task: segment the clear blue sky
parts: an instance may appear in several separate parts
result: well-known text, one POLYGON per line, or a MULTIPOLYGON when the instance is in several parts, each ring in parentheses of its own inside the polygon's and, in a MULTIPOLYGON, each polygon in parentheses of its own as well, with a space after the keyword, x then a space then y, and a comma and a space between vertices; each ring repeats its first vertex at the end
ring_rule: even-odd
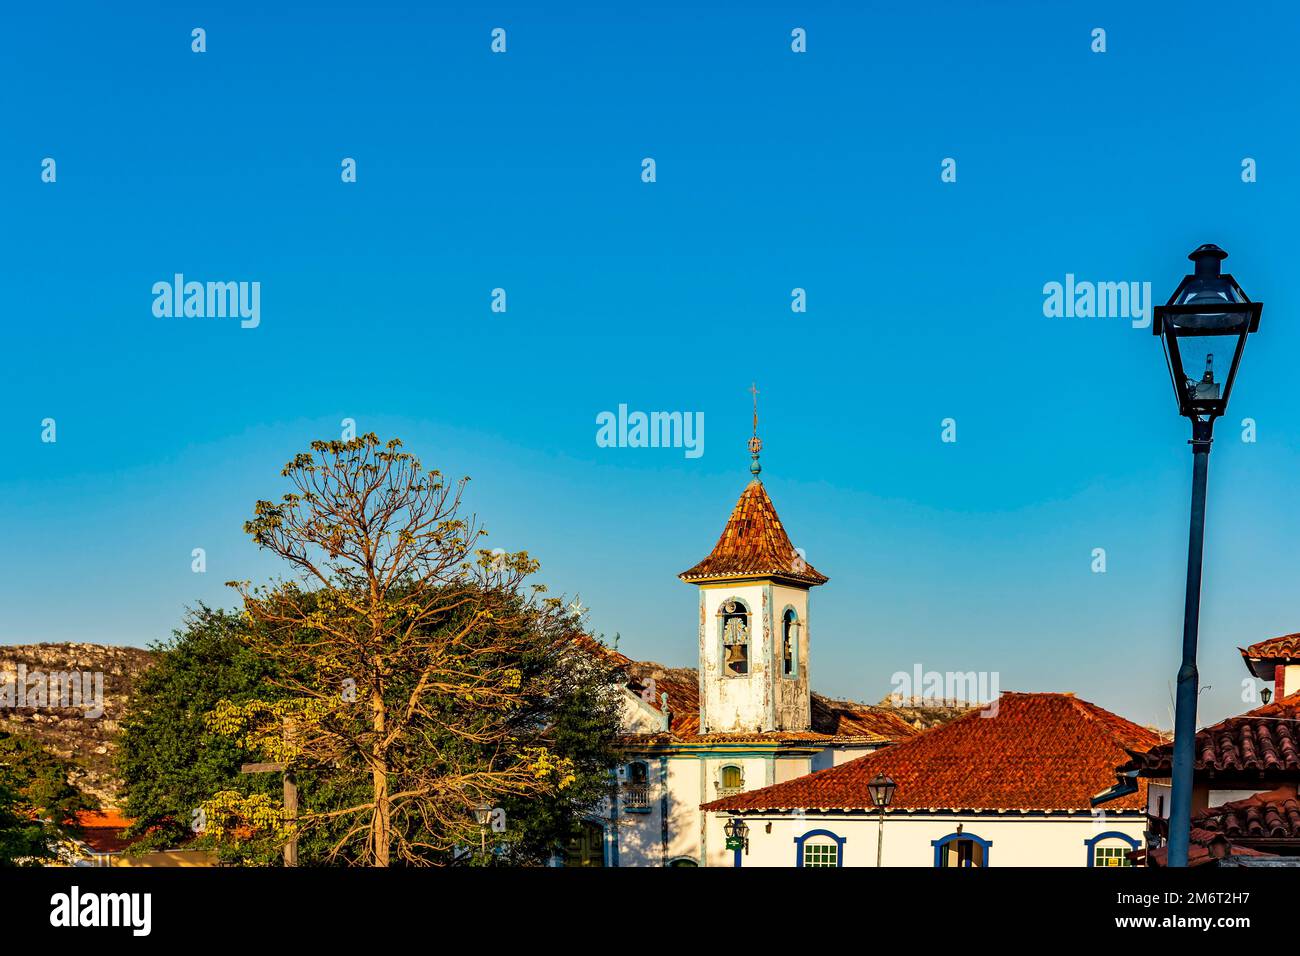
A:
POLYGON ((0 414, 4 443, 0 641, 148 642, 168 635, 191 602, 233 603, 223 581, 275 573, 241 531, 255 500, 284 492, 279 466, 348 417, 472 482, 469 499, 499 546, 537 554, 553 591, 581 595, 593 625, 635 657, 694 664, 696 593, 674 576, 707 553, 748 476, 749 382, 759 382, 766 484, 794 540, 832 581, 814 593, 812 681, 824 693, 879 700, 896 670, 997 670, 1003 690, 1071 690, 1137 720, 1168 724, 1179 647, 1191 458, 1156 339, 1122 319, 1045 319, 1042 285, 1065 278, 1149 282, 1163 302, 1202 241, 1226 247, 1231 271, 1266 308, 1212 456, 1202 643, 1203 719, 1241 710, 1238 645, 1299 629, 1296 484, 1300 463, 1293 361, 1297 132, 1296 15, 1291 4, 927 3, 650 4, 38 4, 11 8, 0 41, 4 118, 0 170, 5 318, 0 414), (179 272, 192 279, 260 281, 261 323, 153 317, 151 286, 179 272), (618 407, 704 412, 705 451, 597 448, 595 415, 618 407), (1238 440, 1242 416, 1258 420, 1258 443, 1238 440), (508 30, 505 56, 488 51, 492 27, 508 30), (358 183, 340 182, 342 157, 358 160, 358 183), (208 574, 190 572, 192 548, 207 549, 208 574), (508 313, 489 311, 492 288, 507 289, 508 313), (807 29, 808 53, 790 52, 792 28, 807 29), (808 313, 790 311, 792 288, 807 288, 808 313), (206 28, 208 52, 191 53, 191 28, 206 28), (1258 183, 1241 182, 1242 158, 1258 160, 1258 183), (57 444, 40 442, 43 418, 57 419, 57 444), (957 419, 958 442, 939 441, 944 417, 957 419), (1092 28, 1107 30, 1107 53, 1090 52, 1092 28), (944 157, 957 159, 957 183, 939 181, 944 157), (656 159, 658 182, 640 182, 642 158, 656 159), (42 158, 57 160, 57 183, 41 183, 42 158), (1107 549, 1107 574, 1090 571, 1095 547, 1107 549))

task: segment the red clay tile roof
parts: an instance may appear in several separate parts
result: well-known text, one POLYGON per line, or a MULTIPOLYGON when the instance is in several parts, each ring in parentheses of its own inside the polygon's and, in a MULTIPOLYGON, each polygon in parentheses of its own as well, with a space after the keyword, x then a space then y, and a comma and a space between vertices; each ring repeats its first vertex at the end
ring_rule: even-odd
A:
POLYGON ((1269 791, 1207 809, 1193 816, 1192 827, 1215 833, 1220 833, 1234 842, 1239 839, 1256 840, 1300 839, 1300 801, 1297 797, 1297 784, 1291 783, 1269 791))
POLYGON ((1276 660, 1291 660, 1300 661, 1300 633, 1295 633, 1272 638, 1255 643, 1244 649, 1239 648, 1243 656, 1249 658, 1276 660))
POLYGON ((832 700, 814 692, 811 695, 811 715, 813 730, 843 738, 860 737, 864 738, 879 737, 895 741, 911 738, 922 732, 888 708, 868 706, 849 701, 832 700))
POLYGON ((783 740, 834 743, 864 742, 889 743, 916 736, 920 731, 887 708, 829 699, 814 692, 811 696, 811 731, 793 731, 699 734, 699 715, 698 673, 695 669, 682 668, 670 669, 654 663, 631 662, 626 670, 630 678, 629 687, 638 694, 654 680, 653 709, 662 711, 661 695, 667 693, 671 727, 667 737, 680 742, 698 743, 753 742, 783 740))
MULTIPOLYGON (((1192 816, 1189 846, 1189 867, 1212 862, 1215 857, 1210 848, 1216 841, 1226 845, 1226 853, 1238 856, 1270 856, 1275 855, 1244 844, 1300 839, 1300 803, 1297 799, 1296 785, 1292 783, 1272 790, 1203 810, 1192 816)), ((1166 866, 1168 849, 1161 847, 1149 852, 1157 866, 1166 866)), ((1143 852, 1134 853, 1135 862, 1143 862, 1143 852)))
POLYGON ((792 544, 761 481, 755 477, 743 491, 712 552, 696 565, 678 575, 683 581, 694 582, 759 576, 776 578, 809 586, 825 584, 829 579, 803 560, 792 544))
MULTIPOLYGON (((1234 856, 1267 857, 1276 855, 1270 853, 1230 843, 1220 833, 1194 827, 1190 831, 1188 854, 1188 867, 1194 867, 1212 863, 1216 858, 1210 847, 1217 841, 1225 844, 1227 854, 1234 856)), ((1136 866, 1145 866, 1148 858, 1158 867, 1167 867, 1168 845, 1151 850, 1140 849, 1130 854, 1136 866)))
POLYGON ((606 660, 612 667, 625 668, 634 663, 631 659, 614 649, 609 647, 590 635, 583 632, 575 632, 568 637, 582 652, 606 660))
MULTIPOLYGON (((1195 740, 1196 770, 1210 775, 1245 772, 1300 772, 1300 692, 1203 729, 1197 733, 1195 740)), ((1168 776, 1171 771, 1173 743, 1168 742, 1142 752, 1134 752, 1120 770, 1137 770, 1145 776, 1168 776)))
MULTIPOLYGON (((874 810, 866 785, 881 772, 897 782, 893 808, 903 810, 1039 810, 1090 811, 1090 797, 1114 783, 1116 766, 1130 750, 1153 745, 1159 739, 1153 732, 1069 694, 1007 692, 1000 696, 995 717, 977 710, 913 738, 840 765, 786 782, 703 805, 704 810, 825 809, 874 810)), ((1112 801, 1116 809, 1140 809, 1146 805, 1144 781, 1138 792, 1112 801)))
POLYGON ((81 811, 76 814, 76 822, 80 828, 80 840, 96 853, 117 853, 123 851, 130 845, 131 841, 123 837, 124 830, 134 822, 113 808, 103 812, 93 811, 81 811))
POLYGON ((1274 681, 1276 666, 1280 664, 1300 662, 1300 634, 1289 634, 1255 643, 1246 648, 1238 648, 1249 671, 1261 680, 1274 681))

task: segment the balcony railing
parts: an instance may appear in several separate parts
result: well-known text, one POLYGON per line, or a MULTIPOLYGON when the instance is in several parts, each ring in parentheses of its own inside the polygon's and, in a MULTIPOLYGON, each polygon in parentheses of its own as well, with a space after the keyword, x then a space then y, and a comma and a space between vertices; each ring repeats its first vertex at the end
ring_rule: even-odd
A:
POLYGON ((630 811, 649 811, 651 798, 651 788, 649 784, 637 783, 628 783, 621 786, 621 801, 624 809, 630 811))
POLYGON ((716 787, 717 793, 717 798, 721 799, 737 795, 744 792, 744 788, 740 786, 732 787, 727 787, 719 785, 716 787))

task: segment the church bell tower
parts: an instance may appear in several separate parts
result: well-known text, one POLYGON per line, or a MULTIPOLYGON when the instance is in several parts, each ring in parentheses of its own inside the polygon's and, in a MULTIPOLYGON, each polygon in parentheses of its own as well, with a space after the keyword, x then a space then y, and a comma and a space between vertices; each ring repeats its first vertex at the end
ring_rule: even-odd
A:
POLYGON ((794 548, 760 479, 762 442, 758 435, 755 388, 754 435, 749 441, 752 479, 741 494, 712 553, 678 577, 699 589, 699 659, 700 733, 805 731, 811 728, 809 669, 809 589, 829 581, 794 548))

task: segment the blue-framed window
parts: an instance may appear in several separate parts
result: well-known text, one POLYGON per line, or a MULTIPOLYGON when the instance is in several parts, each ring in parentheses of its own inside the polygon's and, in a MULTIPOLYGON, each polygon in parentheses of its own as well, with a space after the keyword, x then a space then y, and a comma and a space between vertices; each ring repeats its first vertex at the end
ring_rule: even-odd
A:
POLYGON ((828 830, 818 829, 794 838, 796 849, 796 868, 831 868, 843 866, 843 849, 846 839, 828 830))
POLYGON ((1140 845, 1138 840, 1124 833, 1117 831, 1106 831, 1084 841, 1087 852, 1087 867, 1128 867, 1133 865, 1128 853, 1138 849, 1140 845))
POLYGON ((781 660, 780 671, 783 677, 792 678, 797 678, 799 669, 800 637, 802 623, 799 619, 797 611, 792 606, 787 606, 782 614, 781 625, 781 644, 780 648, 781 660))
POLYGON ((718 609, 721 671, 725 678, 749 678, 752 665, 752 614, 747 604, 739 598, 731 597, 723 601, 718 609))
POLYGON ((972 833, 954 832, 937 840, 931 841, 934 848, 934 868, 966 867, 988 867, 992 841, 985 840, 972 833))

